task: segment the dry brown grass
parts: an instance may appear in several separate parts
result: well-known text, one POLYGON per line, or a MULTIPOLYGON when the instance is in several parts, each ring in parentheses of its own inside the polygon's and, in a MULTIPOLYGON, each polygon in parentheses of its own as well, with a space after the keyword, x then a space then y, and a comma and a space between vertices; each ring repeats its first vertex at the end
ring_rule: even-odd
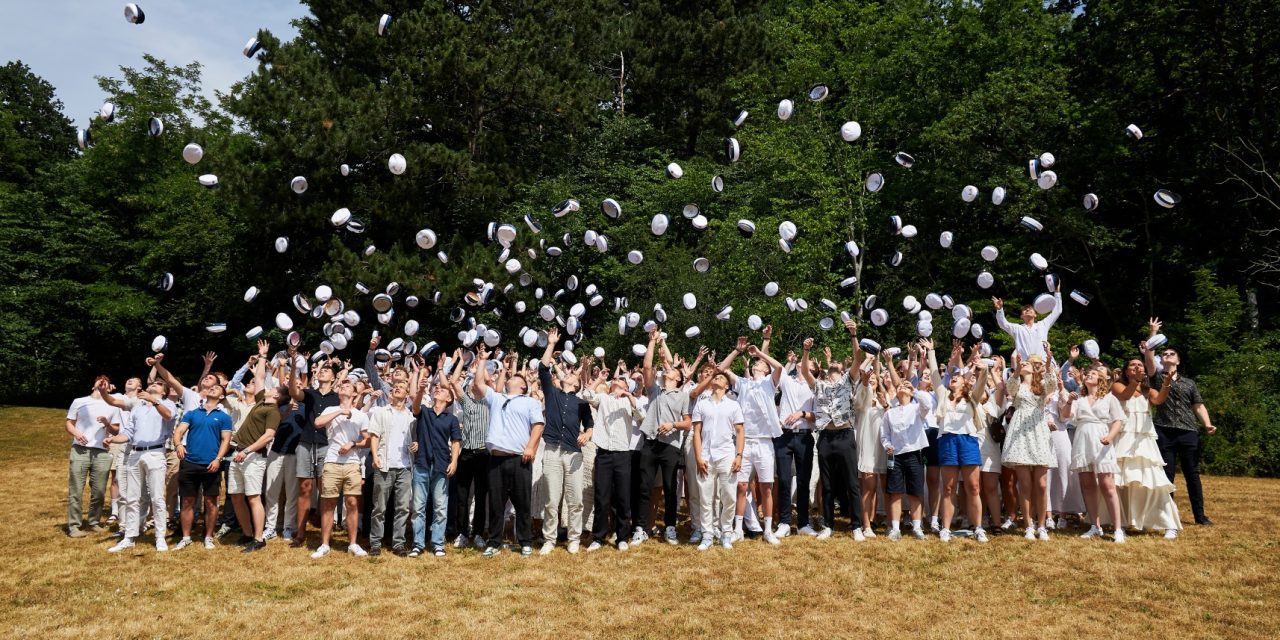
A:
POLYGON ((550 557, 523 559, 509 552, 488 561, 472 550, 446 557, 357 559, 338 552, 319 562, 278 542, 250 557, 229 546, 208 552, 199 547, 157 556, 144 536, 136 552, 110 556, 106 534, 73 541, 64 535, 67 446, 59 410, 0 408, 0 482, 9 489, 0 504, 0 540, 4 540, 0 617, 18 637, 316 637, 353 638, 437 635, 447 637, 887 637, 907 632, 916 637, 1148 638, 1195 637, 1274 638, 1280 625, 1279 481, 1206 477, 1206 491, 1216 528, 1190 528, 1173 544, 1153 535, 1133 536, 1125 546, 1059 537, 1044 545, 1006 536, 981 547, 969 541, 888 543, 883 537, 857 545, 845 534, 826 542, 791 537, 779 549, 748 540, 729 553, 651 542, 622 555, 611 549, 573 557, 560 550, 550 557))

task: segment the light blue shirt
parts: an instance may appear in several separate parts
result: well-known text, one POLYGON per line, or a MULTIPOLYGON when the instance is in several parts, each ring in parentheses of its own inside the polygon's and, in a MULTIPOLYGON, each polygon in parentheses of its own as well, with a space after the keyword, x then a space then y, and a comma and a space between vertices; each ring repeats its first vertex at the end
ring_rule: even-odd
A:
POLYGON ((178 411, 175 404, 168 400, 162 400, 161 404, 167 407, 173 417, 169 419, 164 419, 156 407, 148 402, 138 401, 131 410, 129 418, 121 428, 121 433, 125 435, 133 448, 140 448, 151 447, 164 444, 171 436, 175 426, 178 415, 178 411))
POLYGON ((484 399, 489 408, 489 427, 485 440, 486 450, 518 455, 523 452, 528 444, 533 425, 545 423, 542 407, 537 401, 526 395, 509 395, 497 392, 490 388, 486 392, 484 399))

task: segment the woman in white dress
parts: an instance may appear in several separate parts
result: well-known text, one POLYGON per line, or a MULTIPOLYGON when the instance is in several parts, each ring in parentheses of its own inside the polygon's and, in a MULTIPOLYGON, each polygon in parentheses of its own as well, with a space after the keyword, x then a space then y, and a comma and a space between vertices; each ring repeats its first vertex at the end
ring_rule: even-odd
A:
POLYGON ((872 356, 867 359, 874 362, 874 370, 867 372, 865 363, 862 369, 863 374, 854 399, 857 423, 858 466, 862 505, 862 523, 865 538, 875 537, 872 527, 872 521, 876 515, 878 490, 883 485, 888 455, 879 444, 879 434, 886 404, 880 381, 880 360, 872 356))
MULTIPOLYGON (((1140 359, 1136 358, 1130 360, 1112 385, 1112 392, 1122 404, 1126 416, 1124 426, 1115 445, 1117 460, 1120 469, 1116 482, 1124 516, 1121 526, 1142 530, 1149 529, 1164 529, 1166 539, 1176 539, 1181 528, 1179 511, 1173 498, 1175 487, 1163 470, 1164 461, 1157 444, 1157 437, 1151 414, 1151 405, 1158 404, 1159 390, 1148 386, 1145 363, 1140 359)), ((1167 376, 1162 380, 1164 385, 1170 384, 1171 378, 1167 376)), ((1145 342, 1139 347, 1146 352, 1145 342)))
MULTIPOLYGON (((989 427, 990 419, 1003 415, 1005 407, 1003 388, 1004 359, 998 356, 993 359, 992 372, 989 376, 985 395, 986 399, 983 405, 986 424, 979 425, 977 436, 981 456, 980 473, 982 500, 988 514, 988 524, 992 527, 999 527, 1002 521, 1002 503, 1000 493, 1002 442, 997 442, 989 427)), ((1009 517, 1013 517, 1014 500, 1010 499, 1008 504, 1010 512, 1009 517)))
MULTIPOLYGON (((1110 392, 1109 372, 1102 366, 1093 366, 1084 373, 1084 394, 1072 393, 1062 409, 1063 417, 1071 419, 1076 424, 1076 432, 1072 447, 1072 467, 1078 474, 1091 527, 1081 538, 1090 539, 1103 535, 1098 499, 1100 490, 1112 522, 1121 522, 1120 502, 1115 483, 1115 475, 1120 471, 1113 444, 1123 428, 1125 416, 1118 400, 1110 392)), ((1114 542, 1125 543, 1125 534, 1122 526, 1115 524, 1114 542)))
MULTIPOLYGON (((1051 444, 1046 407, 1056 389, 1056 371, 1037 354, 1024 361, 1015 353, 1013 363, 1014 373, 1006 383, 1006 394, 1012 402, 1014 411, 1008 426, 1003 448, 1002 465, 1014 469, 1019 490, 1019 503, 1024 520, 1026 539, 1047 541, 1049 537, 1045 524, 1048 470, 1058 465, 1051 444)), ((1053 358, 1046 342, 1046 353, 1053 358)))

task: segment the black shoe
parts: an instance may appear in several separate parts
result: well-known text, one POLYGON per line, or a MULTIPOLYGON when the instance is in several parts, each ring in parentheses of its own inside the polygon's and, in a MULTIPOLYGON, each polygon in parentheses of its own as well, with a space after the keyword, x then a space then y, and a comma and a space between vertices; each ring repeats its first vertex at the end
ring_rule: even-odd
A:
POLYGON ((408 555, 408 551, 402 546, 397 545, 392 548, 392 553, 399 557, 405 557, 408 555))
POLYGON ((242 534, 236 544, 243 546, 248 545, 256 541, 252 536, 242 534))
POLYGON ((1215 523, 1206 516, 1199 517, 1195 521, 1197 525, 1207 526, 1211 526, 1215 523))
POLYGON ((368 552, 368 555, 372 557, 376 557, 381 555, 381 547, 371 547, 368 552))
POLYGON ((265 541, 256 540, 251 538, 249 543, 242 548, 242 553, 251 553, 262 549, 266 547, 265 541))

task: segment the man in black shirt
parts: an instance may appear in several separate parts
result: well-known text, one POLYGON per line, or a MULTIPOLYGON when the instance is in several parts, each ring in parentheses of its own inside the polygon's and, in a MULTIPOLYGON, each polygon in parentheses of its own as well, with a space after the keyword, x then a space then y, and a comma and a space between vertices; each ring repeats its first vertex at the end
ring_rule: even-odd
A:
POLYGON ((547 345, 538 370, 539 381, 545 400, 545 414, 546 424, 542 436, 545 446, 543 454, 543 478, 548 490, 548 500, 543 515, 543 531, 544 543, 539 554, 547 556, 554 548, 558 533, 561 499, 567 504, 568 551, 577 554, 582 534, 583 518, 583 492, 584 472, 581 448, 592 438, 594 422, 589 405, 577 396, 582 381, 572 373, 553 381, 553 352, 560 336, 557 327, 552 327, 548 333, 547 345))
POLYGON ((296 533, 290 546, 299 547, 305 545, 306 526, 311 506, 311 494, 317 479, 322 477, 324 462, 327 452, 328 442, 325 429, 315 426, 315 421, 327 408, 339 406, 340 400, 334 386, 335 372, 329 362, 318 363, 314 373, 317 384, 315 388, 305 386, 304 376, 299 375, 296 365, 296 350, 292 345, 289 349, 290 362, 294 364, 290 374, 290 397, 302 406, 306 417, 306 426, 300 435, 295 454, 298 486, 296 533))
POLYGON ((1157 434, 1157 440, 1165 465, 1165 470, 1170 482, 1174 482, 1179 463, 1186 478, 1187 491, 1196 524, 1213 525, 1205 513, 1199 467, 1201 450, 1200 437, 1196 417, 1204 426, 1208 435, 1212 435, 1217 431, 1210 419, 1197 386, 1191 378, 1179 373, 1180 355, 1176 349, 1166 347, 1159 355, 1164 375, 1171 378, 1170 385, 1164 385, 1159 375, 1152 377, 1150 385, 1161 390, 1156 402, 1158 407, 1153 419, 1157 434))

